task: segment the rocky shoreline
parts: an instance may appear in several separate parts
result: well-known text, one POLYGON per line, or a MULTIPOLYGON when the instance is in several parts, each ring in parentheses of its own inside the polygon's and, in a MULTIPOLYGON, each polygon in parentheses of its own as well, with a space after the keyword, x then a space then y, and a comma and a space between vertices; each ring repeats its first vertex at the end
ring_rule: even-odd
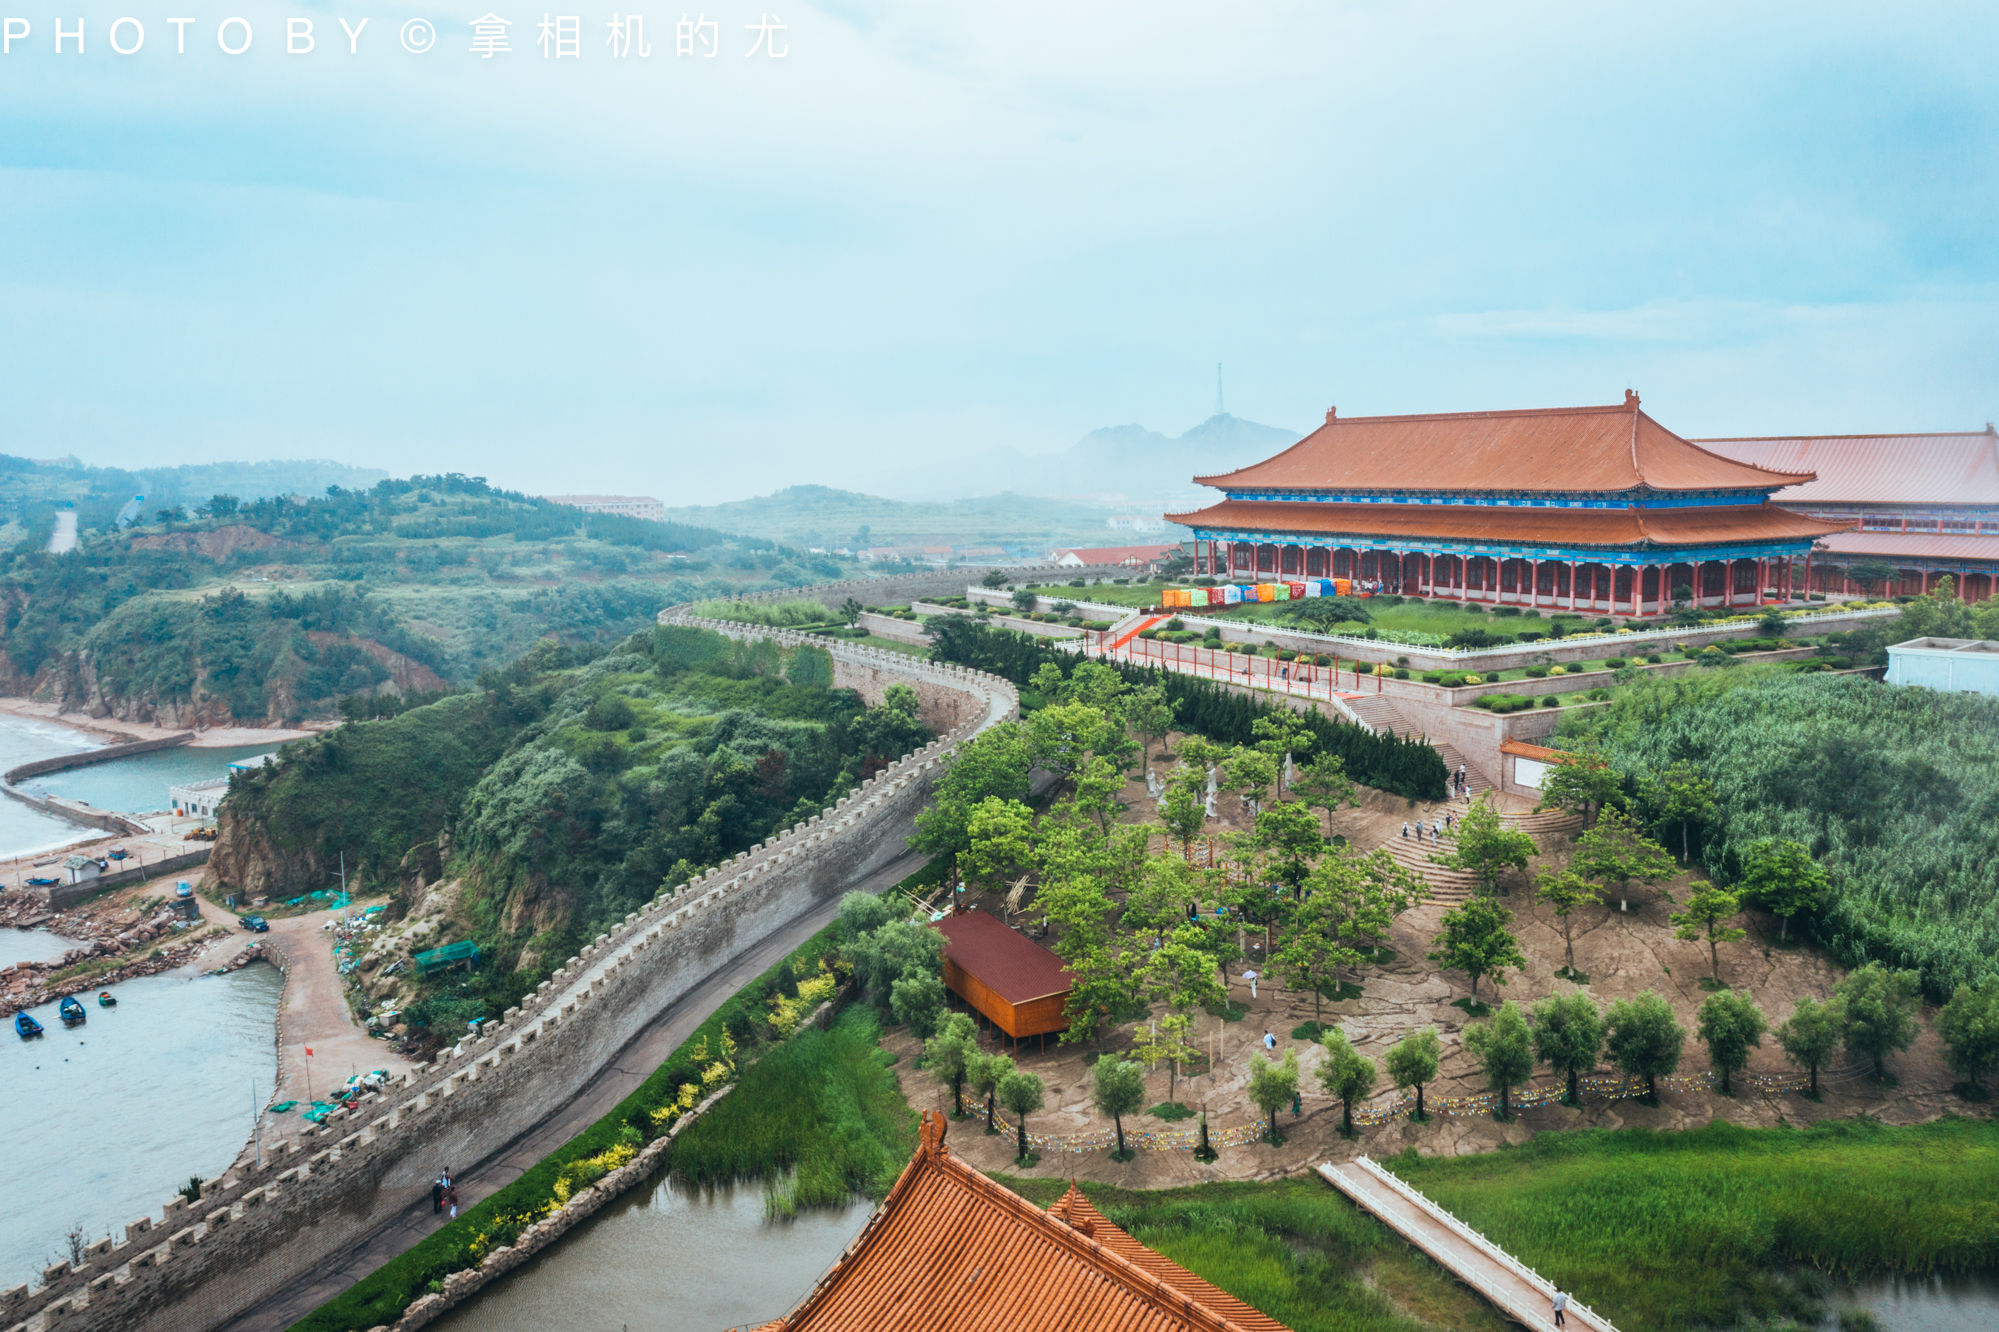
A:
MULTIPOLYGON (((21 894, 0 895, 0 926, 46 929, 78 943, 57 959, 17 963, 0 971, 0 1018, 70 996, 98 990, 135 978, 163 973, 188 965, 227 932, 208 922, 185 922, 167 905, 147 914, 129 908, 115 912, 93 911, 50 913, 45 905, 21 894), (130 957, 119 965, 60 980, 53 977, 90 959, 130 957)), ((217 970, 234 970, 262 957, 262 949, 254 944, 217 970)))

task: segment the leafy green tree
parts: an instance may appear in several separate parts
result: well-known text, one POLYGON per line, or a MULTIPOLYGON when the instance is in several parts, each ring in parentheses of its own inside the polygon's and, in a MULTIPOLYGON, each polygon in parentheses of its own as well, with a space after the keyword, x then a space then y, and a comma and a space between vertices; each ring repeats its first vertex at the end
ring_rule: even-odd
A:
POLYGON ((843 896, 838 917, 842 939, 850 947, 899 915, 898 905, 893 899, 865 891, 852 891, 843 896))
POLYGON ((1190 922, 1182 922, 1169 937, 1141 961, 1136 978, 1137 989, 1147 1002, 1164 1002, 1179 1013, 1226 1004, 1227 995, 1211 952, 1203 947, 1206 931, 1190 922))
POLYGON ((1131 1154, 1127 1151, 1122 1128, 1122 1117, 1143 1110, 1145 1095, 1143 1068, 1139 1063, 1104 1054, 1099 1056, 1092 1068, 1091 1102, 1095 1108, 1113 1119, 1118 1143, 1115 1160, 1129 1160, 1131 1154))
POLYGON ((1591 825, 1604 807, 1621 799, 1622 778, 1602 755, 1592 749, 1583 749, 1551 767, 1543 777, 1538 809, 1558 808, 1580 814, 1586 827, 1591 825))
POLYGON ((1174 1099, 1177 1088, 1177 1075, 1182 1065, 1197 1053, 1189 1038, 1192 1024, 1191 1015, 1175 1012, 1162 1016, 1134 1041, 1133 1054, 1144 1063, 1165 1062, 1169 1073, 1169 1102, 1174 1099))
POLYGON ((967 1078, 980 1055, 976 1024, 969 1015, 951 1012, 938 1026, 935 1034, 926 1041, 924 1049, 925 1067, 937 1081, 951 1088, 954 1100, 954 1118, 963 1118, 962 1092, 967 1078))
POLYGON ((1535 1054, 1565 1078, 1566 1098, 1570 1105, 1580 1105, 1580 1077, 1595 1068, 1601 1056, 1604 1039, 1604 1018, 1588 995, 1579 990, 1568 993, 1549 996, 1537 1001, 1532 1011, 1535 1054))
POLYGON ((1877 1079, 1886 1080, 1886 1055, 1909 1048, 1917 1033, 1917 1018, 1920 1008, 1919 980, 1914 972, 1890 970, 1878 962, 1871 962, 1847 975, 1839 984, 1837 992, 1845 1020, 1843 1038, 1848 1053, 1872 1061, 1877 1079))
POLYGON ((1578 839, 1570 870, 1620 897, 1620 912, 1628 910, 1629 885, 1634 882, 1657 883, 1672 878, 1678 869, 1669 852, 1647 837, 1616 807, 1606 807, 1594 825, 1578 839))
POLYGON ((792 649, 787 658, 784 672, 787 682, 800 688, 831 689, 834 682, 833 662, 830 653, 825 649, 809 645, 801 645, 792 649))
POLYGON ((1740 991, 1722 990, 1709 995, 1698 1012, 1696 1032, 1708 1048, 1711 1064, 1720 1076, 1720 1091, 1730 1093, 1732 1075, 1746 1066, 1750 1050, 1758 1046, 1767 1029, 1766 1017, 1749 995, 1740 991))
POLYGON ((1980 981, 1961 985, 1937 1015, 1935 1025, 1952 1068, 1968 1083, 1976 1086, 1999 1067, 1999 980, 1988 976, 1980 981))
POLYGON ((1009 600, 1015 609, 1023 613, 1030 613, 1035 610, 1039 599, 1036 593, 1032 589, 1025 587, 1017 587, 1010 595, 1009 600))
POLYGON ((1017 1151, 1016 1164, 1030 1165, 1026 1123, 1028 1114, 1040 1111, 1045 1102, 1045 1089, 1041 1078, 1036 1075, 1015 1070, 1003 1076, 998 1085, 998 1099, 1016 1117, 1017 1139, 1017 1151))
POLYGON ((1463 1037, 1465 1048, 1484 1072, 1489 1087, 1500 1095, 1498 1119, 1510 1120, 1510 1089, 1526 1082, 1533 1072, 1534 1051, 1531 1031, 1519 1005, 1508 999, 1489 1021, 1467 1025, 1463 1037))
POLYGON ((981 586, 990 589, 995 589, 1005 586, 1008 581, 1006 573, 1002 570, 996 568, 988 571, 981 579, 981 586))
POLYGON ((1476 897, 1444 913, 1433 951, 1426 955, 1443 969, 1464 971, 1470 977, 1471 999, 1477 1001, 1477 985, 1481 976, 1491 976, 1496 987, 1503 985, 1506 968, 1523 969, 1527 963, 1515 937, 1507 928, 1513 918, 1512 912, 1491 898, 1476 897))
POLYGON ((1280 802, 1260 811, 1254 820, 1257 843, 1269 854, 1267 863, 1277 879, 1288 887, 1296 898, 1304 881, 1326 846, 1317 818, 1304 806, 1295 802, 1280 802))
POLYGON ((1308 807, 1319 811, 1326 817, 1326 837, 1332 837, 1332 814, 1337 808, 1359 806, 1358 786, 1346 773, 1344 759, 1336 753, 1322 752, 1298 768, 1291 786, 1292 794, 1308 807))
POLYGON ((1184 857, 1191 860, 1193 842, 1205 825, 1205 771, 1182 762, 1166 780, 1166 790, 1157 807, 1157 813, 1168 834, 1181 842, 1184 857))
POLYGON ((1424 1108, 1424 1087, 1437 1077, 1441 1051, 1439 1039, 1434 1027, 1426 1027, 1407 1034, 1386 1052, 1384 1059, 1387 1074, 1396 1088, 1414 1087, 1416 1097, 1415 1120, 1422 1123, 1427 1118, 1424 1108))
POLYGON ((914 970, 903 973, 892 982, 890 993, 890 1009, 896 1021, 905 1026, 917 1037, 927 1037, 933 1031, 944 1008, 944 988, 940 974, 926 970, 914 970))
POLYGON ((1141 742, 1142 772, 1150 773, 1152 743, 1164 740, 1174 723, 1174 710, 1167 698, 1163 687, 1157 684, 1148 684, 1133 689, 1124 697, 1122 711, 1125 725, 1141 742))
POLYGON ((1281 774, 1278 761, 1258 749, 1239 747, 1226 754, 1221 763, 1221 783, 1229 789, 1242 792, 1246 798, 1263 805, 1265 793, 1276 784, 1281 774))
POLYGON ((1282 616, 1287 622, 1322 632, 1328 632, 1336 625, 1349 623, 1366 624, 1371 623, 1371 614, 1364 601, 1350 596, 1336 596, 1324 598, 1310 598, 1289 603, 1282 616))
POLYGON ((1536 893, 1549 907, 1560 923, 1565 943, 1565 966, 1572 974, 1575 969, 1572 933, 1572 915, 1579 907, 1601 903, 1602 899, 1595 885, 1572 870, 1544 870, 1538 877, 1536 893))
POLYGON ((1713 980, 1719 985, 1718 960, 1718 943, 1735 942, 1747 936, 1744 929, 1727 924, 1740 914, 1740 901, 1734 893, 1712 883, 1703 883, 1692 895, 1683 911, 1670 915, 1677 939, 1689 941, 1704 939, 1709 947, 1713 980))
POLYGON ((1626 1074, 1646 1079, 1648 1099, 1657 1103, 1657 1078, 1671 1075, 1678 1067, 1686 1034, 1669 1003, 1657 993, 1649 990, 1632 999, 1614 1002, 1606 1017, 1606 1050, 1613 1063, 1626 1074))
POLYGON ((1273 1062, 1259 1055, 1252 1058, 1247 1090, 1251 1101, 1267 1118, 1268 1138, 1272 1145, 1279 1145, 1283 1140, 1278 1131, 1276 1112, 1297 1095, 1299 1083, 1299 1066, 1295 1049, 1286 1052, 1282 1060, 1273 1062))
POLYGON ((1024 804, 1031 798, 1030 776, 1032 765, 1025 728, 1020 723, 1006 723, 989 729, 963 744, 945 762, 944 771, 934 786, 930 806, 917 815, 912 847, 928 855, 957 855, 970 845, 969 827, 972 813, 984 800, 992 798, 1024 804))
POLYGON ((1531 836, 1506 825, 1489 799, 1480 798, 1462 817, 1457 826, 1455 847, 1444 863, 1477 876, 1484 893, 1496 894, 1503 871, 1508 868, 1525 869, 1538 850, 1531 836))
POLYGON ((1040 708, 1028 719, 1028 749, 1035 763, 1056 777, 1060 784, 1067 785, 1088 765, 1092 757, 1114 747, 1112 734, 1117 726, 1102 710, 1081 702, 1060 702, 1040 708))
POLYGON ((968 1064, 964 1082, 985 1105, 986 1131, 991 1134, 997 1131, 994 1121, 995 1102, 999 1085, 1009 1075, 1016 1071, 1015 1062, 1002 1052, 976 1052, 968 1064))
POLYGON ((1681 759, 1641 782, 1641 795, 1660 824, 1678 824, 1682 843, 1681 863, 1689 859, 1689 834, 1692 824, 1705 822, 1713 816, 1716 807, 1714 786, 1694 764, 1681 759))
POLYGON ((1354 1104, 1372 1095, 1378 1080, 1375 1062, 1355 1050, 1342 1029, 1334 1027, 1322 1031, 1321 1039, 1328 1056, 1318 1069, 1318 1076, 1326 1091, 1342 1104, 1342 1135, 1353 1137, 1352 1113, 1354 1104))
POLYGON ((1837 999, 1824 1003, 1806 995, 1798 1000, 1791 1017, 1777 1028, 1775 1034, 1779 1044, 1792 1062, 1808 1070, 1810 1082, 1810 1096, 1817 1100, 1819 1071, 1843 1040, 1845 1021, 1843 1010, 1837 999))
POLYGON ((960 854, 959 865, 966 883, 978 889, 1003 892, 1022 877, 1032 874, 1036 861, 1033 812, 1025 804, 990 796, 975 806, 968 824, 969 846, 960 854))
POLYGON ((1058 810, 1060 814, 1094 819, 1100 833, 1107 835, 1114 819, 1125 807, 1121 799, 1126 782, 1125 773, 1103 755, 1092 755, 1079 772, 1074 774, 1072 797, 1058 810))
POLYGON ((1830 891, 1826 872, 1811 856, 1805 844, 1790 839, 1766 838, 1752 844, 1746 858, 1740 886, 1745 898, 1768 909, 1780 919, 1780 939, 1788 939, 1788 921, 1797 914, 1816 910, 1830 891))
POLYGON ((1344 939, 1345 919, 1332 895, 1315 893, 1307 897, 1292 914, 1270 957, 1270 964, 1292 987, 1311 991, 1314 1002, 1314 1021, 1320 1017, 1323 986, 1335 976, 1340 965, 1358 965, 1362 955, 1344 939))
POLYGON ((856 626, 865 609, 864 605, 856 598, 849 596, 842 604, 839 611, 841 618, 846 625, 850 627, 856 626))
POLYGON ((864 991, 880 1005, 890 1001, 892 986, 897 979, 911 972, 941 974, 942 938, 937 931, 912 921, 895 919, 846 945, 843 951, 864 991))
POLYGON ((1270 758, 1279 783, 1278 796, 1283 796, 1282 773, 1285 758, 1291 757, 1294 763, 1310 749, 1316 737, 1300 714, 1285 707, 1279 707, 1254 720, 1251 727, 1257 749, 1270 758))
POLYGON ((1307 895, 1293 915, 1280 950, 1291 950, 1289 959, 1280 951, 1272 959, 1295 976, 1310 975, 1314 992, 1327 976, 1338 983, 1340 966, 1356 966, 1364 959, 1361 950, 1387 937, 1397 916, 1424 899, 1422 882, 1380 848, 1363 857, 1342 846, 1322 857, 1307 881, 1307 895))

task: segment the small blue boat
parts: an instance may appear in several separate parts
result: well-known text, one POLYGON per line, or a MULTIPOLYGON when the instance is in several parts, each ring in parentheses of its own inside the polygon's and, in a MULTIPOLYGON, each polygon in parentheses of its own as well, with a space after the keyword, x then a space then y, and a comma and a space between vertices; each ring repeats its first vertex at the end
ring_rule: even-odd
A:
POLYGON ((15 1013, 14 1027, 21 1039, 25 1040, 41 1036, 43 1032, 43 1026, 25 1011, 15 1013))
POLYGON ((65 1027, 74 1027, 84 1024, 87 1020, 87 1011, 73 996, 63 997, 59 1004, 59 1015, 65 1027))
POLYGON ((97 1001, 101 1008, 112 1008, 117 1006, 117 999, 109 991, 99 993, 97 1001))

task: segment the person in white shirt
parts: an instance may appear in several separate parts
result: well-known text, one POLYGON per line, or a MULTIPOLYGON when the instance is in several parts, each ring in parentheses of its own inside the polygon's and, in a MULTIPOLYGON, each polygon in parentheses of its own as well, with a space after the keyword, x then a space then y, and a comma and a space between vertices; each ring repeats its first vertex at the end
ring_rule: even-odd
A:
POLYGON ((1552 1300, 1553 1317, 1555 1326, 1560 1327, 1565 1327, 1565 1319, 1564 1312, 1568 1302, 1568 1295, 1558 1290, 1554 1294, 1552 1300))

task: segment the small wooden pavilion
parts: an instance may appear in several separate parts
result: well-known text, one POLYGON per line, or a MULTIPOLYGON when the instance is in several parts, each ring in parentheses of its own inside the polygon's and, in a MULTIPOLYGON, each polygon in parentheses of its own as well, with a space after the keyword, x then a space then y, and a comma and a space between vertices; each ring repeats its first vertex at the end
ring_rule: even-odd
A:
POLYGON ((924 1112, 919 1149, 871 1221, 822 1280, 787 1316, 761 1326, 756 1332, 1182 1332, 1288 1332, 1284 1325, 1145 1247, 1103 1217, 1074 1186, 1046 1212, 956 1158, 945 1148, 946 1120, 937 1112, 924 1112))
POLYGON ((970 909, 945 916, 934 925, 945 938, 942 967, 944 984, 1017 1044, 1021 1038, 1059 1032, 1067 1027, 1064 1011, 1073 983, 1068 969, 1054 953, 1003 924, 988 912, 970 909))

